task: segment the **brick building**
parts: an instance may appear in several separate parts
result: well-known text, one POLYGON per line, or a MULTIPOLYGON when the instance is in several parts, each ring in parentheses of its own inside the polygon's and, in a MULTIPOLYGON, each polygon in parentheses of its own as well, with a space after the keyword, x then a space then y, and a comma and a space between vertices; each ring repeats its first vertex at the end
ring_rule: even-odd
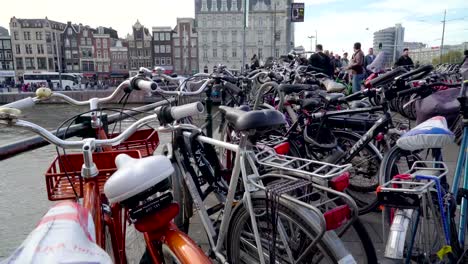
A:
POLYGON ((138 20, 132 27, 132 35, 127 36, 128 46, 129 70, 133 71, 137 71, 140 67, 153 68, 152 50, 151 43, 152 38, 150 33, 148 29, 141 25, 138 20))
POLYGON ((171 27, 153 27, 152 30, 153 36, 152 40, 153 52, 153 63, 155 67, 161 67, 165 69, 167 73, 172 73, 174 69, 173 64, 173 42, 172 38, 173 36, 173 32, 171 27))
POLYGON ((95 54, 95 69, 98 79, 103 80, 110 78, 111 68, 110 48, 114 45, 115 41, 118 39, 118 35, 116 31, 110 28, 98 27, 95 34, 93 34, 95 54))
POLYGON ((111 80, 116 81, 121 81, 129 77, 128 60, 128 52, 127 43, 123 40, 117 40, 114 45, 110 48, 111 68, 111 80))

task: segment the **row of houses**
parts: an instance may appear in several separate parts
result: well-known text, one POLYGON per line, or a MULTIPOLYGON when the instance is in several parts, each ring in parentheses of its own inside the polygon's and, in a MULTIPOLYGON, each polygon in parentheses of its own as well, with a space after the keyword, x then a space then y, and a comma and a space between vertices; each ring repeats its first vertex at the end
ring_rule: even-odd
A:
POLYGON ((118 32, 110 27, 101 27, 94 28, 87 25, 80 24, 56 22, 47 18, 41 19, 22 19, 14 17, 10 19, 10 34, 5 28, 0 28, 0 81, 12 82, 12 80, 21 81, 24 72, 55 71, 80 73, 87 78, 97 80, 122 79, 128 77, 131 71, 136 71, 141 67, 152 68, 156 66, 163 67, 167 71, 187 75, 198 71, 197 38, 195 31, 193 18, 178 18, 176 28, 167 27, 167 28, 154 27, 152 31, 145 27, 138 21, 132 26, 132 34, 128 34, 125 38, 119 38, 118 32))
POLYGON ((221 63, 234 70, 240 70, 255 53, 259 58, 276 57, 286 53, 294 47, 294 23, 291 23, 289 14, 292 0, 208 0, 195 0, 195 18, 177 18, 176 27, 154 27, 150 30, 138 21, 133 25, 131 33, 124 37, 119 37, 118 32, 110 27, 92 27, 81 24, 59 22, 48 19, 22 19, 14 17, 10 19, 10 36, 4 34, 0 29, 0 80, 7 78, 19 81, 26 71, 56 71, 80 73, 85 77, 96 80, 125 78, 140 67, 163 67, 166 71, 184 75, 188 75, 201 71, 209 71, 221 63), (244 9, 247 2, 249 6, 248 28, 244 28, 244 9))

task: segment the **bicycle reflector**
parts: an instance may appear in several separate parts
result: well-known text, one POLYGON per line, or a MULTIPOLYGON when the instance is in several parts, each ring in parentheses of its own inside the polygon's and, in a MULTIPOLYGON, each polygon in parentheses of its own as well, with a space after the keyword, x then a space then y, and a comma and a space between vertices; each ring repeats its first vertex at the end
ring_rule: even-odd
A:
POLYGON ((285 155, 289 153, 290 146, 288 142, 285 142, 281 143, 275 146, 274 149, 276 153, 281 155, 285 155))
POLYGON ((326 229, 327 231, 332 230, 334 230, 340 227, 348 220, 349 220, 351 215, 351 211, 348 205, 340 205, 324 213, 324 217, 326 222, 326 229))
POLYGON ((349 172, 345 172, 339 176, 335 177, 334 178, 330 180, 330 185, 332 188, 333 189, 337 191, 342 192, 349 186, 349 182, 350 174, 349 172))

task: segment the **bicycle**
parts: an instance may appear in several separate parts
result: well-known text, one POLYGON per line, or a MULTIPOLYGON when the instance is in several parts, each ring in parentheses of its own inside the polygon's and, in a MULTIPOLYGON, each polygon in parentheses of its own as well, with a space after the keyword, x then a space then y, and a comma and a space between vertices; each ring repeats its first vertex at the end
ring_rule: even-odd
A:
POLYGON ((426 149, 431 150, 433 161, 415 161, 411 170, 403 174, 399 174, 384 183, 379 189, 379 199, 386 208, 387 215, 383 218, 390 226, 384 260, 388 263, 396 263, 404 261, 408 264, 412 261, 431 263, 439 262, 466 263, 468 255, 465 248, 467 197, 468 181, 467 177, 466 154, 468 126, 468 110, 467 97, 468 81, 464 81, 459 98, 461 106, 460 112, 463 117, 463 138, 451 187, 446 179, 447 167, 443 161, 441 150, 447 143, 453 142, 454 134, 450 132, 443 117, 436 117, 422 123, 416 127, 414 132, 407 135, 408 140, 418 134, 421 140, 415 140, 410 144, 406 141, 399 142, 399 147, 407 150, 420 149, 426 149), (460 216, 459 221, 455 221, 457 205, 460 205, 460 216), (439 230, 439 232, 420 232, 425 228, 431 230, 439 230), (424 134, 424 130, 429 130, 432 135, 424 134), (437 122, 443 125, 431 125, 437 122), (464 183, 460 189, 460 180, 464 183), (421 234, 426 234, 422 239, 421 234))
MULTIPOLYGON (((35 132, 50 142, 65 149, 81 149, 83 157, 83 163, 81 175, 84 182, 82 193, 83 199, 78 201, 86 208, 83 212, 90 215, 91 222, 95 224, 95 229, 89 242, 95 243, 105 250, 110 238, 113 262, 118 263, 126 263, 124 246, 126 242, 121 238, 126 229, 121 227, 122 211, 121 206, 127 210, 137 229, 145 234, 145 239, 153 263, 160 263, 167 256, 182 263, 206 263, 210 261, 193 241, 169 223, 178 214, 178 206, 172 203, 171 195, 160 196, 158 200, 153 196, 157 192, 163 192, 167 190, 167 181, 174 170, 169 160, 163 156, 155 156, 142 159, 134 159, 127 155, 118 155, 116 161, 118 169, 109 179, 104 186, 105 192, 112 205, 108 207, 101 190, 102 186, 100 172, 93 160, 93 152, 97 147, 118 145, 132 135, 140 127, 156 120, 159 115, 155 114, 143 118, 134 123, 117 137, 110 139, 101 139, 87 138, 82 140, 64 141, 38 125, 18 119, 19 110, 11 108, 1 108, 1 124, 16 127, 20 127, 35 132), (154 177, 155 167, 159 173, 158 177, 154 177), (157 225, 151 224, 155 219, 159 220, 157 225), (128 178, 133 178, 132 185, 129 184, 128 178), (158 236, 161 232, 166 235, 164 237, 158 236), (151 195, 152 199, 148 199, 151 195)), ((165 112, 175 119, 181 119, 201 112, 203 108, 201 104, 197 103, 178 107, 171 108, 165 112)), ((152 83, 143 79, 137 79, 134 84, 144 89, 151 88, 152 83)), ((139 152, 134 151, 126 153, 139 158, 139 152)), ((70 178, 66 171, 66 177, 70 178)), ((17 102, 16 106, 22 104, 17 102)))
MULTIPOLYGON (((207 235, 211 250, 211 256, 223 262, 229 261, 235 263, 248 260, 263 263, 272 260, 276 254, 272 254, 266 241, 272 241, 268 234, 269 226, 267 203, 273 203, 265 192, 274 191, 263 185, 256 164, 261 161, 249 147, 249 142, 255 134, 269 128, 284 125, 283 115, 274 110, 267 111, 239 112, 229 107, 225 115, 234 113, 239 115, 227 117, 227 121, 232 124, 237 122, 242 137, 238 145, 206 137, 200 134, 200 130, 192 125, 184 124, 183 129, 174 134, 174 143, 168 155, 177 163, 194 204, 198 211, 207 235), (221 172, 214 147, 226 148, 236 154, 232 171, 221 172), (219 204, 208 208, 204 200, 210 193, 214 193, 219 200, 219 204), (244 227, 249 229, 247 237, 242 237, 244 227), (247 245, 248 249, 239 249, 240 245, 247 245), (264 114, 271 118, 258 118, 264 114)), ((278 193, 276 202, 279 222, 289 221, 290 226, 279 228, 277 245, 280 262, 299 262, 305 258, 315 263, 320 262, 354 261, 346 250, 338 237, 332 232, 327 232, 327 222, 319 209, 285 193, 278 193), (295 238, 302 237, 302 244, 289 245, 284 241, 295 238)), ((350 166, 338 166, 310 161, 310 164, 320 164, 330 169, 330 173, 314 173, 324 178, 335 177, 347 170, 350 166)), ((290 192, 306 186, 321 187, 313 185, 308 176, 308 181, 302 182, 293 177, 283 177, 291 183, 290 192)), ((322 192, 332 192, 349 202, 350 212, 355 212, 355 204, 350 198, 341 193, 322 187, 322 192)), ((354 219, 355 215, 349 218, 354 219)))

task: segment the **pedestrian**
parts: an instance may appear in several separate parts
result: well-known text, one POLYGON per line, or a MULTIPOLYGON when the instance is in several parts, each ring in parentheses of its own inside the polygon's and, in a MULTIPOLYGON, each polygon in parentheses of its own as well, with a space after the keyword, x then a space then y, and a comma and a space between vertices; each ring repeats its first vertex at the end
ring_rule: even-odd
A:
POLYGON ((349 64, 348 53, 346 52, 344 53, 343 54, 343 58, 341 58, 341 61, 342 67, 346 68, 349 64))
POLYGON ((253 71, 259 68, 260 66, 260 64, 256 54, 255 53, 251 59, 251 67, 250 67, 252 71, 253 71))
POLYGON ((413 67, 414 65, 413 61, 412 60, 409 56, 409 50, 408 48, 404 48, 403 51, 403 55, 395 62, 395 66, 413 67))
POLYGON ((354 45, 354 53, 348 66, 347 69, 351 70, 352 78, 352 89, 353 93, 360 91, 361 87, 361 83, 364 78, 364 66, 363 68, 364 60, 364 54, 361 49, 361 43, 357 42, 354 45))
POLYGON ((47 83, 48 89, 49 87, 52 91, 53 89, 53 85, 50 79, 47 79, 47 83))
POLYGON ((309 64, 314 67, 318 69, 319 69, 319 71, 328 75, 331 76, 333 75, 333 67, 330 61, 330 58, 323 51, 323 47, 321 44, 317 44, 319 45, 316 45, 316 52, 309 57, 309 64))
POLYGON ((368 77, 371 73, 368 69, 367 71, 367 66, 371 64, 374 60, 375 59, 375 55, 373 53, 373 48, 369 48, 368 53, 365 57, 364 62, 364 66, 366 70, 366 74, 368 77))
POLYGON ((333 61, 334 71, 336 73, 340 71, 342 67, 342 65, 340 57, 337 53, 336 55, 335 53, 333 61))

